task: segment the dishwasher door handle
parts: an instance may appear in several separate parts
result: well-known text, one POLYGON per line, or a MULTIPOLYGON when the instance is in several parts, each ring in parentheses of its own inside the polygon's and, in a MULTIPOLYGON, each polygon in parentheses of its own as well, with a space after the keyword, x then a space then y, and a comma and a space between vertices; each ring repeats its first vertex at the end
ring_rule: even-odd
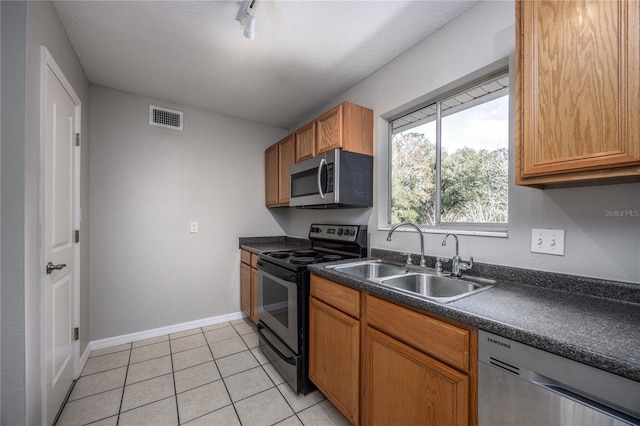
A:
POLYGON ((534 373, 535 377, 531 382, 543 388, 556 393, 564 397, 606 414, 609 416, 628 422, 633 422, 630 424, 637 424, 637 420, 619 411, 586 397, 572 391, 561 384, 547 377, 534 373))

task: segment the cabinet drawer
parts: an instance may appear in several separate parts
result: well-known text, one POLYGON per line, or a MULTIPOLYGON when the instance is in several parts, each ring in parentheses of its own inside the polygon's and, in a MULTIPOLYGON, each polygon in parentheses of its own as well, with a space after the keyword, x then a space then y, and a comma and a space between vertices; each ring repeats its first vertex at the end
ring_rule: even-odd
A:
POLYGON ((316 298, 355 318, 360 318, 360 295, 359 291, 349 288, 326 279, 312 274, 311 277, 311 296, 316 298))
POLYGON ((246 250, 242 249, 241 250, 241 262, 245 263, 246 264, 251 265, 251 259, 252 253, 246 250))
POLYGON ((253 253, 251 255, 251 263, 250 263, 252 268, 257 269, 257 262, 259 258, 259 257, 257 254, 253 253))
POLYGON ((366 300, 367 323, 376 328, 412 346, 417 349, 438 359, 462 371, 469 372, 470 340, 470 332, 439 320, 396 305, 371 296, 367 295, 366 300))

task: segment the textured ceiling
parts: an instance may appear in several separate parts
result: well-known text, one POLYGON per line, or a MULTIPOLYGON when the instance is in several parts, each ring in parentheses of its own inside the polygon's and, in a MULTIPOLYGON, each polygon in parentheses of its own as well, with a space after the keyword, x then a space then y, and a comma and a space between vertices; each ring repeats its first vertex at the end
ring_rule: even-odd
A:
POLYGON ((349 1, 261 0, 256 7, 256 35, 253 41, 243 37, 243 28, 236 19, 241 1, 53 1, 58 13, 89 79, 92 83, 231 116, 290 129, 306 117, 398 56, 472 6, 478 0, 468 1, 349 1))

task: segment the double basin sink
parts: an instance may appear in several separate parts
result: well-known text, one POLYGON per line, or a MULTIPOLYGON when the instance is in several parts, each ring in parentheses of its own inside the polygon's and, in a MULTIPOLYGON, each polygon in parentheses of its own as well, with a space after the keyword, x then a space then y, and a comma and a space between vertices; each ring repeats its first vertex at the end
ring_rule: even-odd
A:
POLYGON ((378 260, 370 260, 338 265, 332 265, 326 267, 342 273, 363 279, 392 288, 401 292, 441 303, 448 303, 493 287, 495 281, 488 279, 472 277, 459 278, 440 274, 426 268, 404 267, 378 260))

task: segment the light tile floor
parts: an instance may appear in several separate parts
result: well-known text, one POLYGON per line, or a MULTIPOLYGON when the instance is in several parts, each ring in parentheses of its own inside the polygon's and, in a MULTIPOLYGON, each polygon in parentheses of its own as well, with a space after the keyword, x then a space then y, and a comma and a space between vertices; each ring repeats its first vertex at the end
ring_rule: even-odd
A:
POLYGON ((160 337, 107 348, 92 352, 57 422, 57 426, 78 425, 238 425, 349 425, 345 417, 317 390, 305 396, 295 394, 258 349, 258 337, 252 322, 242 319, 160 337))

